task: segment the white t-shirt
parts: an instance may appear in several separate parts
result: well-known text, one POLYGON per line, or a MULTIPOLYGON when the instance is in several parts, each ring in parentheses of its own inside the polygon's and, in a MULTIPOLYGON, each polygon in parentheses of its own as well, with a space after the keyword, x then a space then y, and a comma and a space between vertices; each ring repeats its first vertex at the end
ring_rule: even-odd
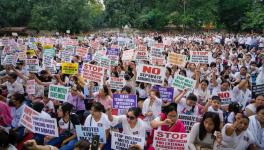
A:
POLYGON ((199 111, 197 106, 195 106, 192 112, 192 107, 188 106, 186 103, 186 98, 182 98, 178 104, 177 106, 177 110, 179 114, 194 115, 199 115, 199 111))
POLYGON ((246 110, 247 109, 251 110, 255 115, 256 113, 256 107, 254 103, 252 104, 250 104, 246 106, 246 110))
POLYGON ((235 131, 231 136, 227 136, 226 133, 226 128, 231 125, 233 125, 228 123, 223 127, 222 132, 223 139, 222 140, 222 146, 223 150, 246 150, 250 144, 254 143, 253 138, 249 132, 247 130, 242 132, 238 135, 237 135, 235 131))
POLYGON ((152 120, 157 117, 158 117, 161 112, 162 100, 158 98, 156 98, 156 99, 150 107, 149 103, 150 105, 150 100, 149 98, 145 100, 143 104, 142 115, 143 113, 144 117, 147 112, 152 112, 153 114, 151 117, 147 117, 144 119, 148 120, 152 120))
POLYGON ((210 92, 207 88, 204 92, 201 88, 196 88, 195 90, 194 88, 194 93, 197 97, 198 99, 198 103, 205 103, 207 99, 208 100, 210 97, 210 92))
POLYGON ((84 126, 88 127, 87 126, 91 127, 89 126, 94 127, 101 127, 106 130, 110 128, 110 121, 108 119, 107 115, 103 113, 101 113, 101 117, 99 121, 97 122, 95 121, 91 114, 86 118, 84 125, 84 126))
POLYGON ((237 102, 242 106, 244 107, 241 109, 245 109, 247 103, 251 101, 251 91, 248 89, 245 91, 240 90, 238 87, 238 85, 234 87, 233 90, 233 94, 232 92, 233 98, 232 96, 232 101, 237 102))
POLYGON ((223 115, 223 111, 219 109, 217 110, 216 110, 212 108, 214 107, 210 106, 209 105, 208 112, 213 112, 219 114, 220 121, 223 122, 224 120, 223 115))

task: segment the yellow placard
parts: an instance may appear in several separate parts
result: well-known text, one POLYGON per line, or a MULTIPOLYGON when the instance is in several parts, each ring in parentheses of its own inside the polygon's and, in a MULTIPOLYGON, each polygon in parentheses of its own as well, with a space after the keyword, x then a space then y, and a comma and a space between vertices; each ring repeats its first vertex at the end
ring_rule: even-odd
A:
POLYGON ((49 49, 53 48, 53 45, 45 45, 44 44, 43 49, 49 49))
POLYGON ((31 56, 36 56, 35 50, 27 50, 27 53, 31 56))
POLYGON ((73 75, 78 73, 78 63, 62 63, 62 73, 65 74, 73 75))

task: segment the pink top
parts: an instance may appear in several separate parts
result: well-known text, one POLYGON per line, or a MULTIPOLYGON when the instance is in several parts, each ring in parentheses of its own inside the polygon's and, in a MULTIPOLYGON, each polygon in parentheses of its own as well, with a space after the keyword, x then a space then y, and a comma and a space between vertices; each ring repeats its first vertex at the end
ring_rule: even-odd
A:
POLYGON ((110 108, 112 107, 112 103, 113 101, 111 97, 110 96, 106 96, 103 100, 99 95, 99 92, 95 92, 97 93, 94 93, 95 100, 96 102, 100 102, 104 107, 105 109, 110 108))
POLYGON ((3 127, 10 126, 12 121, 11 110, 9 106, 4 102, 0 101, 0 126, 5 126, 3 127))

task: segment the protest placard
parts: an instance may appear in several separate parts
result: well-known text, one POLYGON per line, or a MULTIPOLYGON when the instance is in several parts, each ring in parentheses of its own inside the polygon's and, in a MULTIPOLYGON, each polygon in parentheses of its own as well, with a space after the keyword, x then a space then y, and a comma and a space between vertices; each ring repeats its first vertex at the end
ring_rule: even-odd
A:
POLYGON ((83 64, 82 73, 84 74, 82 74, 84 79, 96 82, 100 84, 103 82, 104 70, 104 68, 100 66, 90 64, 86 63, 83 64))
POLYGON ((143 148, 145 143, 145 139, 143 138, 138 137, 129 135, 116 132, 112 132, 111 147, 111 149, 118 150, 124 150, 128 149, 131 145, 137 144, 143 148))
POLYGON ((54 137, 58 137, 59 136, 58 133, 58 129, 57 122, 56 118, 51 118, 36 116, 32 116, 32 121, 33 125, 34 133, 36 133, 40 134, 54 137))
POLYGON ((49 98, 61 101, 67 101, 69 92, 69 87, 66 87, 58 85, 49 85, 49 91, 48 98, 49 98))
POLYGON ((135 54, 135 60, 148 60, 148 51, 146 50, 144 51, 136 51, 135 54))
POLYGON ((28 106, 24 104, 24 107, 23 112, 19 121, 19 124, 23 125, 25 127, 32 132, 34 132, 33 122, 32 120, 32 116, 37 116, 41 113, 39 113, 28 106))
POLYGON ((200 121, 201 119, 202 118, 194 115, 179 114, 179 117, 177 118, 181 119, 181 120, 185 126, 186 132, 188 133, 190 132, 192 127, 194 124, 195 123, 200 121))
POLYGON ((87 48, 83 47, 77 47, 76 50, 76 55, 77 55, 83 58, 86 56, 88 51, 87 48))
POLYGON ((164 66, 166 62, 164 57, 156 57, 150 56, 150 60, 151 64, 159 66, 164 66))
POLYGON ((99 142, 102 143, 106 143, 106 141, 105 130, 101 127, 92 127, 88 126, 76 125, 76 131, 78 140, 88 140, 91 144, 93 136, 95 135, 99 135, 99 142))
POLYGON ((251 92, 252 90, 252 98, 256 98, 257 95, 264 95, 264 84, 260 84, 258 85, 252 85, 251 92))
POLYGON ((155 130, 154 133, 153 143, 153 147, 155 147, 155 149, 162 150, 184 150, 186 145, 187 141, 188 134, 186 133, 169 132, 167 131, 155 130))
POLYGON ((96 51, 96 54, 95 52, 93 60, 98 63, 100 63, 101 59, 101 57, 102 57, 106 55, 106 51, 101 51, 103 50, 99 51, 96 51))
POLYGON ((37 59, 26 59, 27 70, 30 72, 37 73, 38 73, 39 69, 39 60, 37 59))
POLYGON ((142 64, 139 64, 137 67, 137 75, 136 80, 139 82, 143 82, 152 84, 157 85, 163 85, 163 84, 165 77, 165 70, 167 70, 163 67, 154 66, 142 64))
POLYGON ((27 80, 26 85, 26 90, 27 94, 35 94, 35 80, 27 80))
POLYGON ((179 54, 175 53, 169 53, 168 58, 168 63, 174 65, 181 66, 179 67, 184 67, 186 63, 186 56, 184 55, 179 54))
POLYGON ((182 90, 186 88, 190 89, 189 90, 189 91, 193 91, 193 89, 196 83, 196 80, 190 79, 192 78, 185 77, 181 75, 178 74, 178 76, 177 74, 173 81, 172 86, 180 90, 182 90))
POLYGON ((78 63, 62 63, 62 73, 65 74, 74 75, 78 73, 78 63))
POLYGON ((48 67, 52 65, 53 55, 46 53, 47 54, 43 54, 43 65, 46 67, 48 67))
POLYGON ((110 64, 111 62, 109 58, 105 56, 104 56, 100 58, 100 66, 106 69, 110 69, 110 64))
POLYGON ((124 40, 119 40, 118 42, 118 46, 121 47, 127 46, 126 45, 126 41, 124 40))
POLYGON ((113 104, 112 102, 113 108, 122 109, 128 109, 132 107, 137 107, 137 95, 127 94, 113 94, 113 104))
POLYGON ((219 92, 217 93, 219 97, 221 100, 221 106, 226 106, 230 104, 231 102, 231 97, 232 99, 230 92, 229 91, 225 91, 223 92, 219 92))
POLYGON ((6 65, 11 65, 15 66, 18 58, 16 55, 6 55, 4 58, 3 63, 1 64, 6 65))
POLYGON ((124 82, 125 84, 124 78, 110 77, 110 81, 109 82, 111 89, 120 90, 124 87, 124 82))
MULTIPOLYGON (((83 93, 85 97, 88 97, 89 95, 89 89, 87 85, 84 85, 84 88, 83 93)), ((94 86, 92 90, 92 93, 99 92, 100 86, 94 86)))
POLYGON ((157 92, 158 90, 160 94, 160 98, 165 102, 172 102, 173 100, 174 88, 172 87, 165 87, 157 86, 153 86, 153 89, 157 90, 157 92))
POLYGON ((154 46, 153 48, 152 46, 150 53, 151 57, 157 57, 158 58, 163 57, 162 51, 163 53, 164 49, 160 47, 154 46))
POLYGON ((57 73, 56 68, 53 66, 45 66, 45 69, 51 73, 53 75, 57 73))
POLYGON ((190 51, 190 62, 195 63, 201 63, 208 64, 208 60, 209 52, 207 51, 190 51))
POLYGON ((18 58, 21 62, 21 60, 26 60, 27 58, 26 52, 19 52, 18 54, 18 58))
POLYGON ((112 55, 119 56, 119 49, 117 48, 107 48, 106 56, 107 55, 112 55))
POLYGON ((124 60, 125 62, 125 60, 129 61, 133 60, 134 56, 134 49, 129 50, 123 51, 122 60, 124 60))

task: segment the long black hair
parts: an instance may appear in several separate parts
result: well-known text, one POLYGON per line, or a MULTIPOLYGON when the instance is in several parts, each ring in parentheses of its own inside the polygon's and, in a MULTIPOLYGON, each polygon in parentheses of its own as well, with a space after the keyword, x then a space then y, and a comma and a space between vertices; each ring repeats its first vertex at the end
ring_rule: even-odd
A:
POLYGON ((220 119, 218 114, 213 112, 206 112, 203 116, 202 120, 199 127, 199 139, 202 140, 204 139, 207 133, 206 128, 205 130, 204 122, 207 118, 211 118, 213 120, 214 124, 214 128, 212 132, 212 134, 216 131, 220 131, 220 119))

